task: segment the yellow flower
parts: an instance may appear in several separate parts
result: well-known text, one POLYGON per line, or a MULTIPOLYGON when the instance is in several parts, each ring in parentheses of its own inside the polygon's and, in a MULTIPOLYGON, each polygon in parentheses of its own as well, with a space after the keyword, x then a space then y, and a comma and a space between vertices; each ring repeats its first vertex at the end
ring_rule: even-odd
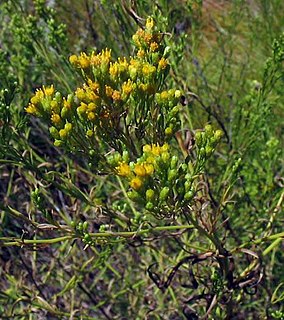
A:
POLYGON ((54 94, 54 86, 52 85, 48 87, 43 86, 43 91, 45 95, 46 96, 50 96, 54 94))
POLYGON ((142 71, 143 75, 147 77, 147 76, 151 76, 156 70, 157 69, 153 66, 149 64, 144 64, 142 68, 142 71))
POLYGON ((153 174, 154 170, 154 168, 153 164, 149 163, 145 163, 144 166, 145 170, 147 175, 149 175, 153 174))
POLYGON ((155 42, 151 42, 150 46, 150 50, 151 52, 155 52, 159 47, 159 45, 155 42))
POLYGON ((86 98, 89 102, 93 102, 99 99, 99 97, 95 92, 90 89, 86 91, 86 98))
POLYGON ((80 100, 84 100, 86 98, 86 94, 85 90, 81 88, 77 88, 75 92, 76 97, 80 100))
POLYGON ((126 163, 124 162, 120 162, 119 166, 116 167, 117 173, 118 175, 127 177, 128 176, 131 174, 130 166, 126 163))
POLYGON ((163 56, 158 63, 158 70, 164 70, 168 65, 168 63, 167 58, 166 60, 163 56))
POLYGON ((27 113, 35 115, 38 114, 38 111, 35 105, 31 103, 29 103, 29 104, 25 109, 27 113))
POLYGON ((133 178, 130 182, 130 186, 135 190, 136 190, 140 189, 142 185, 142 180, 138 177, 133 178))
POLYGON ((153 143, 152 147, 152 151, 153 155, 158 156, 160 155, 161 151, 161 147, 158 145, 154 145, 153 143))
POLYGON ((141 176, 142 177, 146 176, 146 171, 144 167, 144 165, 138 164, 136 164, 134 170, 134 171, 137 176, 141 176))
POLYGON ((149 17, 148 17, 146 21, 146 29, 150 30, 153 29, 154 25, 154 21, 153 18, 149 17))
POLYGON ((69 58, 69 62, 74 65, 78 63, 78 57, 75 55, 71 55, 69 58))
POLYGON ((114 101, 118 101, 121 100, 121 93, 119 91, 115 90, 114 89, 112 96, 112 97, 114 101))
POLYGON ((59 114, 53 112, 51 116, 51 121, 55 124, 59 124, 61 122, 61 118, 59 114))
POLYGON ((154 156, 150 156, 146 158, 148 159, 146 160, 148 164, 155 164, 156 162, 156 158, 154 156))
POLYGON ((110 98, 112 95, 114 90, 109 86, 107 85, 105 85, 105 90, 106 96, 110 98))
POLYGON ((99 66, 101 62, 101 59, 99 54, 97 55, 93 52, 92 52, 90 60, 91 65, 94 66, 99 66))
POLYGON ((93 82, 92 80, 88 78, 87 82, 89 87, 94 91, 98 91, 99 87, 99 84, 97 82, 93 82))
POLYGON ((71 110, 71 105, 70 101, 67 101, 64 97, 63 100, 63 106, 69 110, 70 108, 71 110))
POLYGON ((87 129, 86 136, 88 137, 92 137, 94 133, 94 131, 90 129, 88 131, 87 129))
POLYGON ((88 112, 88 119, 91 121, 95 119, 95 115, 94 112, 88 112))
POLYGON ((119 71, 119 66, 117 62, 113 63, 110 63, 109 72, 109 73, 114 79, 117 75, 118 77, 119 71))
POLYGON ((147 144, 143 146, 143 152, 147 153, 151 152, 151 146, 148 144, 147 144))
POLYGON ((126 58, 125 57, 121 58, 119 56, 118 60, 118 64, 119 70, 120 73, 124 72, 128 70, 128 65, 129 65, 126 58))
POLYGON ((41 89, 37 89, 34 96, 32 97, 30 101, 31 101, 32 104, 37 104, 44 98, 44 94, 42 90, 41 89))
POLYGON ((69 132, 65 129, 61 129, 59 132, 59 135, 61 139, 63 139, 67 137, 68 133, 69 132))
POLYGON ((145 51, 143 49, 139 49, 137 53, 137 57, 142 58, 145 56, 145 51))
POLYGON ((122 86, 122 93, 128 96, 133 90, 133 83, 129 78, 128 81, 123 83, 122 86))
POLYGON ((151 33, 144 33, 144 40, 148 46, 149 44, 150 46, 150 44, 152 41, 153 37, 151 33))
POLYGON ((140 38, 138 34, 138 32, 132 36, 132 39, 135 45, 139 47, 141 46, 140 38))
POLYGON ((162 100, 166 100, 170 97, 169 96, 167 91, 162 91, 164 92, 161 92, 160 96, 162 100))
POLYGON ((95 103, 92 102, 88 104, 87 107, 88 111, 90 112, 95 110, 96 108, 96 107, 95 103))
POLYGON ((86 53, 82 52, 79 57, 78 59, 78 63, 82 69, 88 68, 89 67, 91 62, 90 63, 90 59, 89 55, 88 57, 86 53))
POLYGON ((107 49, 107 48, 101 51, 103 52, 100 53, 101 59, 101 63, 107 64, 110 63, 111 57, 111 49, 107 49))
POLYGON ((87 108, 87 104, 86 104, 82 102, 81 103, 80 105, 77 109, 77 113, 80 115, 84 114, 86 112, 87 108))
POLYGON ((168 151, 169 150, 169 146, 168 143, 166 143, 161 146, 161 151, 164 152, 168 151))

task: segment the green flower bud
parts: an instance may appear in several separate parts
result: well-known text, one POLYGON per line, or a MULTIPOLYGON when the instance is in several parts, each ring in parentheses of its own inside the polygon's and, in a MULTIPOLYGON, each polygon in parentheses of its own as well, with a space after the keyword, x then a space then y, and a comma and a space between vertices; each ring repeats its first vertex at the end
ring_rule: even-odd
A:
POLYGON ((96 155, 96 151, 94 150, 89 150, 88 154, 89 154, 90 157, 94 157, 96 155))
POLYGON ((73 103, 74 99, 74 94, 68 94, 67 99, 68 102, 73 103))
POLYGON ((129 198, 130 199, 133 201, 136 201, 140 199, 140 195, 135 191, 134 190, 132 191, 127 192, 127 195, 129 198))
POLYGON ((201 147, 199 151, 199 154, 201 158, 204 158, 206 155, 206 151, 204 147, 201 147))
POLYGON ((72 129, 72 124, 68 122, 67 122, 64 127, 65 130, 69 133, 72 129))
POLYGON ((213 134, 213 130, 212 126, 208 124, 209 125, 206 125, 204 129, 205 129, 205 134, 208 136, 212 136, 213 134))
POLYGON ((135 80, 137 76, 137 69, 135 67, 131 66, 129 68, 129 73, 131 80, 135 80))
POLYGON ((155 191, 152 189, 148 189, 146 192, 146 200, 149 201, 153 200, 155 196, 155 191))
POLYGON ((51 109, 54 113, 59 114, 60 112, 60 108, 59 104, 56 100, 52 100, 50 103, 51 109))
POLYGON ((83 240, 85 241, 83 242, 90 243, 92 239, 90 235, 91 234, 85 234, 83 240))
POLYGON ((165 201, 169 194, 170 189, 168 188, 170 187, 164 187, 160 192, 159 196, 159 200, 161 201, 165 201))
POLYGON ((175 94, 174 92, 175 98, 179 99, 181 97, 182 93, 180 90, 175 90, 175 94))
POLYGON ((53 126, 49 128, 49 131, 51 135, 54 139, 58 139, 60 138, 58 130, 54 127, 53 126))
POLYGON ((109 68, 107 63, 102 63, 100 67, 100 68, 102 75, 104 75, 108 74, 108 72, 109 68))
POLYGON ((218 130, 214 132, 214 136, 218 142, 219 140, 220 142, 221 137, 222 139, 223 133, 221 130, 218 130))
POLYGON ((170 168, 172 169, 176 168, 178 160, 178 157, 176 156, 172 156, 170 164, 170 168))
POLYGON ((65 139, 67 137, 68 133, 69 132, 65 129, 61 129, 59 132, 60 137, 61 139, 65 139))
POLYGON ((214 151, 214 147, 213 149, 212 147, 207 145, 205 148, 206 156, 209 157, 211 156, 214 151))
POLYGON ((176 180, 177 174, 178 173, 176 169, 170 169, 168 172, 168 181, 172 182, 175 178, 176 180))
POLYGON ((173 107, 169 114, 169 116, 170 118, 175 117, 178 113, 180 109, 178 105, 177 105, 173 107))
POLYGON ((173 129, 171 127, 167 127, 165 130, 165 135, 168 136, 172 136, 173 132, 173 129))
POLYGON ((54 146, 59 147, 63 145, 64 144, 62 140, 60 140, 56 139, 54 142, 54 146))
POLYGON ((188 172, 185 176, 185 179, 188 181, 192 181, 192 175, 189 173, 188 172))
POLYGON ((161 158, 163 162, 163 163, 167 163, 170 159, 170 155, 169 152, 164 152, 161 154, 161 158))
POLYGON ((60 92, 56 92, 55 95, 55 99, 59 104, 62 100, 62 96, 60 92))
POLYGON ((169 89, 168 92, 170 98, 173 98, 175 94, 175 89, 171 88, 173 89, 169 89))
POLYGON ((146 206, 145 207, 146 209, 150 211, 153 210, 154 206, 155 205, 151 202, 147 202, 146 206))
POLYGON ((115 152, 113 155, 113 159, 115 164, 116 164, 121 161, 121 156, 119 152, 115 152))
POLYGON ((203 142, 203 136, 201 131, 197 131, 195 134, 195 139, 196 143, 198 146, 202 146, 203 142))
POLYGON ((188 168, 188 165, 185 163, 183 163, 180 167, 181 169, 184 173, 187 172, 188 168))
POLYGON ((155 99, 158 104, 161 104, 162 100, 161 102, 161 94, 160 93, 156 93, 155 95, 155 99))
POLYGON ((186 180, 184 184, 185 190, 187 193, 190 189, 192 184, 192 182, 187 180, 187 182, 186 180))
POLYGON ((83 229, 85 232, 88 228, 88 222, 86 221, 84 221, 83 225, 83 229))
POLYGON ((100 224, 99 231, 100 232, 105 232, 107 229, 107 225, 103 224, 101 226, 100 224))
POLYGON ((69 110, 65 107, 63 107, 60 114, 62 116, 60 117, 64 119, 68 116, 69 110))
POLYGON ((122 159, 122 160, 126 162, 127 163, 128 163, 130 159, 129 154, 129 153, 126 149, 124 152, 123 150, 122 159))
POLYGON ((190 191, 186 192, 184 196, 184 199, 188 201, 192 199, 194 197, 194 193, 191 189, 190 191))

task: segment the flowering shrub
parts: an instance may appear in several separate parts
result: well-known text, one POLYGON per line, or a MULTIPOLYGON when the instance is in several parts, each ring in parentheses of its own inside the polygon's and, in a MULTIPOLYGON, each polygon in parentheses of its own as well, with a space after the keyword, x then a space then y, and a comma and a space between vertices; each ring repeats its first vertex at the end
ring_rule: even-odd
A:
POLYGON ((195 181, 203 171, 206 159, 211 156, 222 135, 220 130, 215 131, 208 124, 203 132, 197 131, 195 136, 196 148, 195 157, 187 151, 181 160, 181 150, 175 146, 174 136, 180 128, 179 114, 182 108, 181 100, 182 94, 180 90, 174 89, 165 90, 165 80, 169 72, 170 67, 167 57, 168 48, 163 45, 163 35, 156 30, 153 19, 148 17, 145 29, 140 29, 132 36, 136 50, 133 58, 120 57, 116 60, 112 58, 110 48, 97 53, 73 55, 69 58, 70 62, 82 75, 84 81, 83 85, 65 97, 51 85, 37 90, 26 109, 27 113, 40 117, 50 125, 49 131, 54 139, 54 145, 64 147, 75 153, 84 154, 97 171, 120 176, 127 184, 129 198, 158 218, 176 215, 193 200, 196 190, 195 181))
MULTIPOLYGON (((281 103, 281 81, 283 77, 284 37, 277 37, 273 44, 273 54, 267 53, 271 39, 242 32, 257 25, 254 5, 239 2, 224 5, 223 15, 229 19, 211 29, 201 15, 213 5, 212 15, 219 6, 199 1, 168 3, 145 1, 129 2, 85 1, 83 13, 79 1, 50 1, 50 7, 42 0, 24 1, 14 0, 0 4, 1 45, 0 56, 0 162, 1 166, 0 203, 0 248, 1 278, 0 313, 3 318, 28 317, 90 319, 188 319, 279 318, 283 317, 280 244, 283 239, 280 215, 283 200, 280 127, 281 103), (73 3, 67 18, 83 15, 79 24, 68 28, 57 20, 61 16, 56 11, 61 5, 65 16, 67 2, 73 3), (80 27, 88 22, 89 35, 80 34, 80 27), (90 36, 97 47, 92 51, 85 51, 91 45, 90 36), (264 50, 254 55, 253 43, 264 50), (262 62, 266 57, 270 55, 262 72, 262 62), (153 12, 155 18, 142 19, 153 12), (251 15, 251 20, 244 17, 243 12, 251 15), (82 53, 70 55, 70 49, 82 53), (69 32, 73 38, 67 46, 69 32), (232 15, 228 14, 229 7, 233 8, 232 15), (135 23, 140 26, 135 34, 135 23), (35 94, 27 97, 27 91, 35 94), (248 10, 237 10, 245 6, 248 10), (39 83, 46 83, 37 89, 39 83)), ((262 18, 263 26, 276 38, 277 22, 276 18, 267 22, 262 18)), ((263 9, 272 8, 277 1, 270 1, 263 9)))

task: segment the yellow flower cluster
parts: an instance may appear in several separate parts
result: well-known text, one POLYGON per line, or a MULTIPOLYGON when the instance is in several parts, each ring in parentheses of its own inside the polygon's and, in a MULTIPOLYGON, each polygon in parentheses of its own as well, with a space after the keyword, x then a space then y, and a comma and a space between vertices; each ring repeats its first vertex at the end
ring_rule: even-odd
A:
POLYGON ((141 158, 137 159, 137 162, 133 163, 134 162, 127 163, 124 161, 120 161, 115 169, 117 174, 118 175, 127 178, 129 182, 130 187, 135 190, 139 190, 147 180, 148 177, 152 176, 159 166, 158 162, 161 160, 166 163, 170 158, 170 155, 168 151, 169 147, 167 143, 160 146, 159 144, 145 145, 143 147, 143 154, 141 158))
MULTIPOLYGON (((152 18, 148 18, 144 29, 139 29, 133 37, 133 41, 136 46, 136 50, 134 56, 113 58, 111 49, 88 53, 82 52, 77 55, 71 55, 68 60, 76 69, 80 69, 84 80, 82 84, 66 97, 55 91, 53 85, 41 88, 37 90, 26 108, 27 113, 43 118, 50 126, 50 132, 55 141, 55 145, 62 145, 72 148, 72 151, 82 150, 88 154, 96 148, 101 155, 100 159, 105 159, 105 154, 112 148, 119 150, 126 146, 135 149, 137 145, 130 143, 139 136, 138 131, 142 132, 148 137, 156 141, 157 137, 162 141, 168 141, 172 136, 178 127, 177 113, 178 109, 172 110, 178 103, 179 97, 179 91, 175 90, 160 92, 169 69, 169 65, 166 57, 167 53, 162 43, 162 34, 156 31, 155 24, 152 18), (158 117, 162 112, 164 121, 158 125, 158 117)), ((151 150, 133 166, 126 162, 116 163, 117 174, 128 178, 132 187, 136 190, 142 187, 145 180, 152 175, 156 169, 155 157, 166 157, 166 153, 161 150, 166 146, 153 145, 143 146, 151 150)), ((144 143, 139 141, 138 145, 144 143)))
POLYGON ((134 44, 138 47, 140 51, 140 55, 143 54, 143 51, 146 50, 150 52, 156 52, 159 48, 160 43, 162 39, 162 35, 159 33, 155 32, 155 26, 153 18, 148 18, 146 22, 146 24, 145 29, 139 28, 137 32, 132 37, 134 44))
POLYGON ((52 85, 48 87, 43 86, 42 89, 37 89, 34 96, 30 99, 30 103, 28 105, 25 109, 27 113, 32 114, 37 116, 41 116, 44 111, 48 111, 49 107, 49 103, 50 103, 53 97, 54 93, 54 86, 52 85))
POLYGON ((96 54, 93 51, 91 55, 87 55, 85 52, 81 52, 80 55, 71 55, 69 58, 70 63, 78 68, 85 69, 89 68, 90 67, 98 67, 106 68, 109 64, 111 60, 111 51, 112 50, 106 49, 99 52, 101 53, 96 54))
MULTIPOLYGON (((72 55, 69 59, 71 64, 82 70, 86 80, 84 85, 76 90, 75 95, 79 104, 76 109, 79 117, 82 121, 87 120, 97 125, 102 123, 102 119, 105 126, 108 122, 109 127, 118 120, 119 115, 125 112, 131 116, 140 110, 129 112, 125 107, 128 100, 138 105, 137 98, 145 100, 146 96, 153 95, 157 92, 161 77, 161 73, 167 72, 168 63, 165 57, 162 56, 162 52, 158 52, 161 48, 159 44, 161 41, 161 35, 154 31, 154 22, 152 18, 149 18, 146 23, 145 30, 139 29, 134 37, 139 43, 143 43, 148 46, 148 50, 145 46, 139 48, 136 55, 128 59, 123 57, 113 60, 111 54, 111 50, 106 49, 99 53, 93 52, 89 54, 83 53, 79 55, 72 55), (151 55, 151 51, 157 51, 154 60, 151 55)), ((90 127, 87 131, 87 136, 90 136, 90 127)))

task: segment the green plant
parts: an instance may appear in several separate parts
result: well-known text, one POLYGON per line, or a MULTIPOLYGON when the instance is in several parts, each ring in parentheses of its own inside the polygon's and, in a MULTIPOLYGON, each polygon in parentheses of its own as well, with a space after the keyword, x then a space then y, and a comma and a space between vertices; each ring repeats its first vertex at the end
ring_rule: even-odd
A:
MULTIPOLYGON (((274 41, 272 54, 264 67, 256 60, 253 72, 250 65, 236 77, 244 61, 244 52, 236 44, 236 36, 241 29, 240 43, 263 40, 245 32, 260 22, 248 18, 259 12, 280 9, 281 3, 274 0, 270 7, 260 1, 256 10, 241 0, 227 7, 228 18, 223 23, 213 7, 216 36, 212 37, 202 25, 207 4, 198 1, 178 2, 176 7, 166 1, 127 3, 115 3, 113 8, 106 2, 94 5, 100 14, 92 27, 99 50, 82 52, 65 59, 71 53, 62 31, 63 26, 55 22, 59 14, 41 1, 34 1, 36 15, 27 19, 35 22, 33 29, 19 23, 31 7, 28 1, 21 3, 10 1, 5 8, 16 11, 12 30, 18 30, 15 35, 27 32, 28 36, 18 39, 12 46, 4 32, 6 49, 21 47, 23 58, 41 61, 29 76, 28 64, 7 63, 7 49, 2 56, 1 73, 4 79, 0 93, 1 135, 1 194, 4 200, 1 205, 1 258, 3 262, 1 300, 8 308, 0 310, 2 317, 37 318, 120 319, 124 316, 137 319, 194 319, 202 316, 212 319, 265 318, 282 316, 281 242, 284 238, 281 226, 281 206, 283 202, 281 132, 283 65, 283 36, 274 41), (41 79, 46 85, 37 89, 28 104, 23 87, 32 88, 35 79, 41 79), (106 23, 115 36, 116 42, 103 49, 107 40, 106 23), (140 24, 130 46, 127 41, 134 29, 134 22, 140 24), (9 261, 15 254, 19 257, 9 269, 9 261), (155 18, 142 19, 155 9, 155 18), (27 118, 22 109, 23 104, 32 116, 27 118), (203 46, 209 44, 214 56, 203 46), (40 31, 47 27, 49 31, 44 35, 40 31), (47 125, 52 139, 47 138, 47 125), (23 270, 18 276, 14 270, 23 270)), ((269 29, 270 39, 262 46, 267 48, 280 30, 276 20, 269 29)), ((89 23, 93 21, 90 3, 86 1, 89 23)), ((266 21, 261 32, 266 36, 268 25, 266 21)), ((266 50, 257 53, 267 57, 266 50)), ((251 53, 249 61, 256 57, 251 53)))

